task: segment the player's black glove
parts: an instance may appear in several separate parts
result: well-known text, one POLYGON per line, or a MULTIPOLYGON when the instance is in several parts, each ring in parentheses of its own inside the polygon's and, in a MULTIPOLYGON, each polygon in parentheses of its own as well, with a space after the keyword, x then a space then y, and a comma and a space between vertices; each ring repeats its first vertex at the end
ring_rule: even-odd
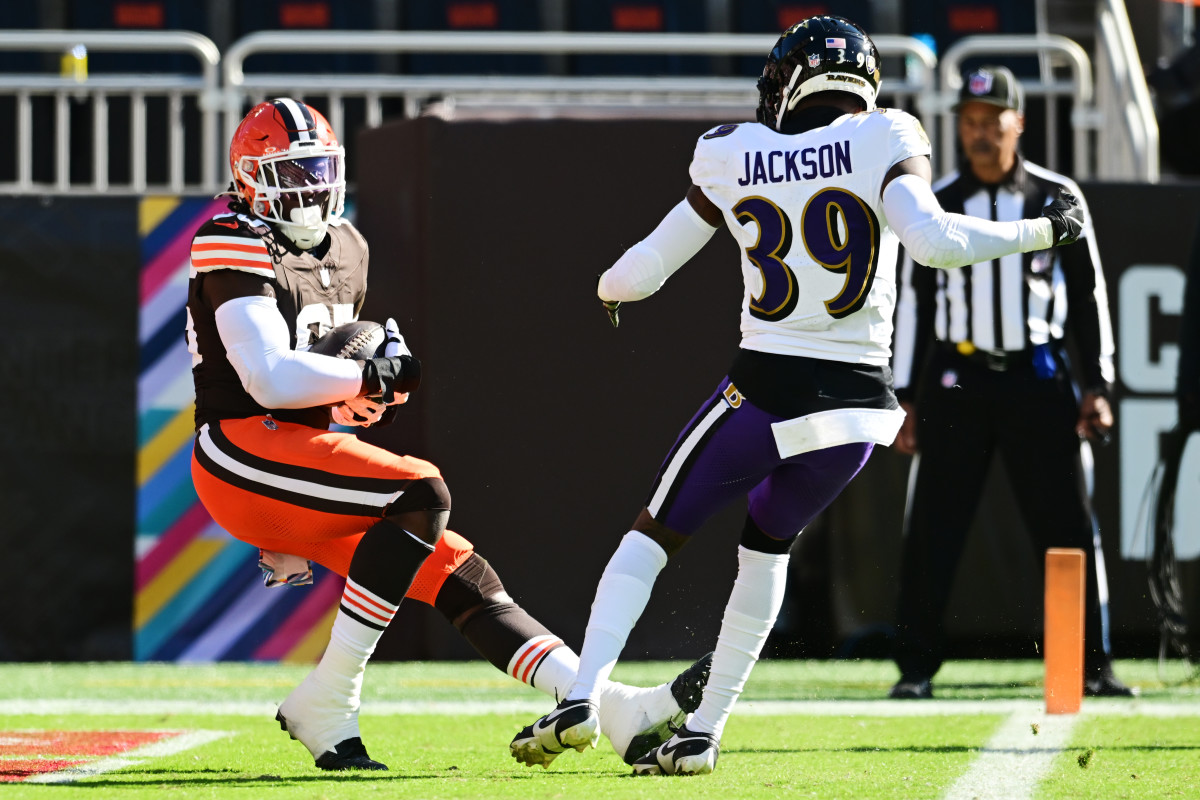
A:
POLYGON ((400 356, 375 358, 363 362, 362 374, 364 394, 371 397, 380 396, 385 404, 391 404, 395 399, 395 395, 414 391, 419 387, 421 380, 421 368, 420 361, 410 355, 398 355, 400 356))
POLYGON ((619 326, 619 310, 621 303, 618 301, 602 301, 605 310, 614 328, 619 326))
POLYGON ((1050 220, 1053 230, 1053 246, 1061 246, 1073 243, 1078 239, 1082 232, 1085 222, 1084 213, 1076 196, 1064 190, 1060 190, 1059 196, 1042 210, 1041 216, 1050 220))
MULTIPOLYGON (((607 314, 610 321, 614 328, 619 327, 619 315, 620 301, 607 301, 601 300, 603 306, 607 314)), ((597 275, 597 283, 599 286, 601 275, 597 275)))

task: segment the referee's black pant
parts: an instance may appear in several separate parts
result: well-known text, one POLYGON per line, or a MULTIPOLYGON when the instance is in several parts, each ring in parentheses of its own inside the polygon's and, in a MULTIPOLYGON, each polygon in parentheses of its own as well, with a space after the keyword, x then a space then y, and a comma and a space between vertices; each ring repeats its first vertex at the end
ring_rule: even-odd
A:
MULTIPOLYGON (((1079 405, 1067 371, 1060 357, 1054 378, 1038 378, 1026 353, 1010 359, 1003 370, 936 344, 916 396, 919 457, 913 460, 902 552, 895 658, 904 680, 932 678, 944 661, 944 616, 956 571, 994 453, 999 452, 1023 519, 1038 554, 1051 547, 1078 548, 1086 553, 1085 677, 1092 677, 1110 664, 1106 601, 1102 606, 1098 586, 1105 579, 1099 533, 1094 523, 1081 454, 1081 442, 1075 431, 1079 405)), ((1041 592, 1041 586, 1014 589, 1041 592)))

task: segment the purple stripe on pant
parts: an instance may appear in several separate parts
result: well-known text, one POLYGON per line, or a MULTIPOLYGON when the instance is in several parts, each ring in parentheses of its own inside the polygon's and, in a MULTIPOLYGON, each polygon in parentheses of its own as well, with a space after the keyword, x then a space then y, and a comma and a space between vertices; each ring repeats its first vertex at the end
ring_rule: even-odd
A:
POLYGON ((763 532, 780 540, 795 536, 829 505, 860 470, 873 450, 873 443, 851 443, 781 459, 770 425, 786 418, 767 413, 733 392, 732 403, 725 395, 730 380, 726 377, 681 433, 654 481, 647 507, 656 520, 677 533, 690 536, 713 514, 737 497, 749 494, 749 515, 763 532))

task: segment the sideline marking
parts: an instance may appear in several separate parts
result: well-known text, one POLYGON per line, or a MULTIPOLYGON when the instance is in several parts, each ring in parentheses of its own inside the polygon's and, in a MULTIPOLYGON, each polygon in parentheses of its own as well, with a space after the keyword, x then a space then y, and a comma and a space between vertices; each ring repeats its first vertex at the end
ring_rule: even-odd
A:
POLYGON ((97 757, 115 755, 170 737, 179 735, 182 731, 172 730, 139 730, 22 730, 0 731, 0 757, 11 756, 74 756, 97 757))
POLYGON ((972 762, 966 773, 953 783, 944 796, 946 800, 1024 800, 1032 796, 1054 761, 1065 750, 1080 714, 1046 714, 1042 709, 1032 714, 1017 712, 1009 716, 972 762), (1038 724, 1038 734, 1033 734, 1031 724, 1038 724))
POLYGON ((122 768, 139 765, 150 759, 172 755, 234 734, 228 731, 194 730, 166 739, 151 743, 123 753, 119 756, 107 757, 50 773, 46 773, 26 779, 21 783, 67 783, 91 777, 122 768))

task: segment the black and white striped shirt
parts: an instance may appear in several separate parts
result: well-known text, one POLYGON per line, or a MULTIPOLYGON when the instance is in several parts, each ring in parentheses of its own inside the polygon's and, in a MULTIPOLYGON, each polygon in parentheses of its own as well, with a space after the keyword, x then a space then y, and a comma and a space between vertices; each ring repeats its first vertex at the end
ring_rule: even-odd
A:
MULTIPOLYGON (((931 341, 959 346, 959 350, 1012 353, 1063 340, 1069 325, 1081 361, 1079 377, 1088 391, 1107 392, 1113 380, 1113 336, 1103 273, 1089 213, 1083 235, 1076 243, 1064 247, 1009 256, 956 269, 933 269, 916 264, 902 251, 893 351, 893 367, 897 397, 911 400, 931 341)), ((943 210, 1001 222, 1036 218, 1061 188, 1076 195, 1087 210, 1078 186, 1068 178, 1018 157, 1014 171, 999 185, 981 184, 966 166, 938 181, 933 188, 943 210)))

